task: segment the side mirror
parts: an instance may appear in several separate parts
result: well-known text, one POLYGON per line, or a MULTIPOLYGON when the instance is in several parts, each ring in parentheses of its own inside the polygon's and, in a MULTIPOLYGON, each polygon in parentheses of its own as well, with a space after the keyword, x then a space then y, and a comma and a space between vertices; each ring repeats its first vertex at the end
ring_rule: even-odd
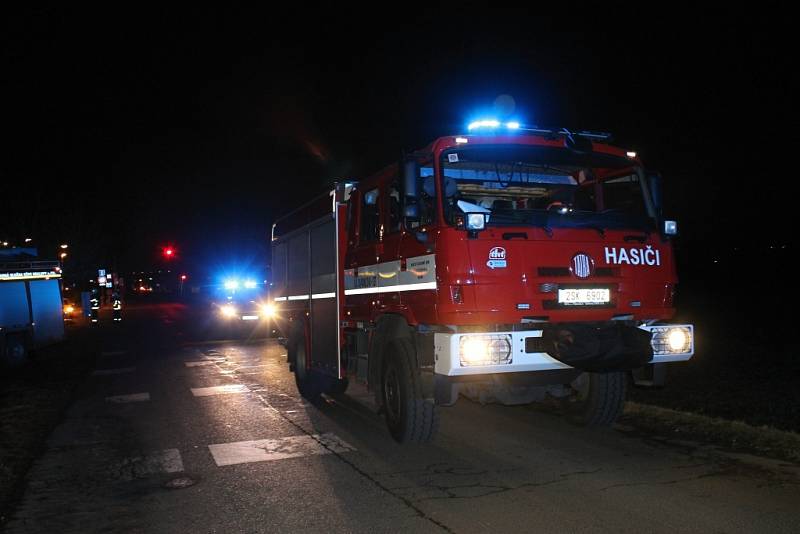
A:
POLYGON ((403 178, 404 194, 406 198, 411 198, 416 199, 419 195, 419 182, 420 168, 418 162, 415 160, 406 160, 403 164, 403 178))
POLYGON ((410 222, 414 222, 419 221, 420 217, 419 211, 419 207, 417 203, 413 203, 409 202, 411 203, 407 203, 404 209, 404 218, 410 222))
POLYGON ((487 217, 485 213, 466 213, 466 227, 468 231, 472 231, 477 232, 485 229, 487 217))

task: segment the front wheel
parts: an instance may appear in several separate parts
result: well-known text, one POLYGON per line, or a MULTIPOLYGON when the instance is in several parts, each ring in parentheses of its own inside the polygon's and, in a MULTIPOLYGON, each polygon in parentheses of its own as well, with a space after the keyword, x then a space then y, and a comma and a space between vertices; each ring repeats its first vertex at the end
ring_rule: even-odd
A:
POLYGON ((567 400, 568 418, 574 423, 582 426, 595 427, 611 426, 622 413, 625 399, 627 378, 625 372, 593 373, 589 372, 581 374, 571 385, 576 394, 567 400))
POLYGON ((424 443, 432 440, 438 428, 438 410, 433 401, 423 397, 419 371, 414 364, 416 360, 413 346, 409 339, 397 339, 390 344, 382 375, 382 402, 388 428, 393 438, 399 443, 424 443))

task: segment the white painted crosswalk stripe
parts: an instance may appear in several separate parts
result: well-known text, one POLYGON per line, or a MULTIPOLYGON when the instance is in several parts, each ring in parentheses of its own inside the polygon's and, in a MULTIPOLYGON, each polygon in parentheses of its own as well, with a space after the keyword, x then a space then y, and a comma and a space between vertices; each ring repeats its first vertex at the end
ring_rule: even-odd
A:
POLYGON ((302 435, 273 439, 256 440, 218 444, 212 444, 208 446, 216 464, 221 467, 236 464, 279 460, 314 455, 351 452, 357 450, 331 433, 316 435, 302 435))
POLYGON ((225 394, 245 393, 250 390, 244 384, 229 384, 227 385, 198 388, 191 388, 192 394, 197 397, 218 395, 225 394))
POLYGON ((124 395, 110 396, 105 399, 107 402, 118 403, 122 403, 141 402, 150 400, 150 394, 146 392, 141 393, 137 393, 124 395))
POLYGON ((129 373, 135 371, 136 367, 124 367, 126 368, 104 369, 100 369, 96 370, 91 374, 94 376, 102 376, 115 375, 129 373))
POLYGON ((167 450, 156 451, 140 456, 131 457, 123 459, 114 469, 114 471, 120 473, 123 479, 137 479, 152 475, 156 475, 166 473, 177 473, 185 471, 181 455, 178 449, 165 449, 167 450))
POLYGON ((185 361, 184 363, 186 367, 194 367, 203 366, 214 365, 216 362, 212 360, 202 360, 200 361, 185 361))

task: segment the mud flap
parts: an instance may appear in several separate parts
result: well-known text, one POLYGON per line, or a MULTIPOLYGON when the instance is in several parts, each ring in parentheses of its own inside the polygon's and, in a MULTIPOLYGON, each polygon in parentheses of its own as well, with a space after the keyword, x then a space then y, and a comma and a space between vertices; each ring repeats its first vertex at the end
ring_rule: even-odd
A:
POLYGON ((570 366, 584 371, 595 372, 625 371, 642 367, 652 359, 651 333, 633 326, 622 324, 583 325, 579 324, 554 324, 544 330, 542 340, 550 356, 570 366))

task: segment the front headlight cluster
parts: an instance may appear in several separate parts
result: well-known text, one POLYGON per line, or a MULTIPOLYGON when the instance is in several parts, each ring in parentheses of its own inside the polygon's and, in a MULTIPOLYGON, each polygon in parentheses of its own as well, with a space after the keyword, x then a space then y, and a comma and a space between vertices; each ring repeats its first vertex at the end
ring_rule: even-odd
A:
POLYGON ((461 366, 474 366, 508 364, 512 363, 511 350, 511 339, 510 335, 502 334, 495 334, 493 335, 465 335, 460 338, 459 343, 459 355, 461 366))
POLYGON ((220 311, 223 316, 226 317, 230 318, 236 316, 237 312, 237 308, 232 305, 228 304, 229 305, 224 305, 220 307, 220 311))
POLYGON ((651 343, 653 348, 654 354, 658 355, 669 354, 683 354, 692 352, 693 348, 693 334, 691 329, 686 327, 665 326, 651 328, 652 336, 651 343))

